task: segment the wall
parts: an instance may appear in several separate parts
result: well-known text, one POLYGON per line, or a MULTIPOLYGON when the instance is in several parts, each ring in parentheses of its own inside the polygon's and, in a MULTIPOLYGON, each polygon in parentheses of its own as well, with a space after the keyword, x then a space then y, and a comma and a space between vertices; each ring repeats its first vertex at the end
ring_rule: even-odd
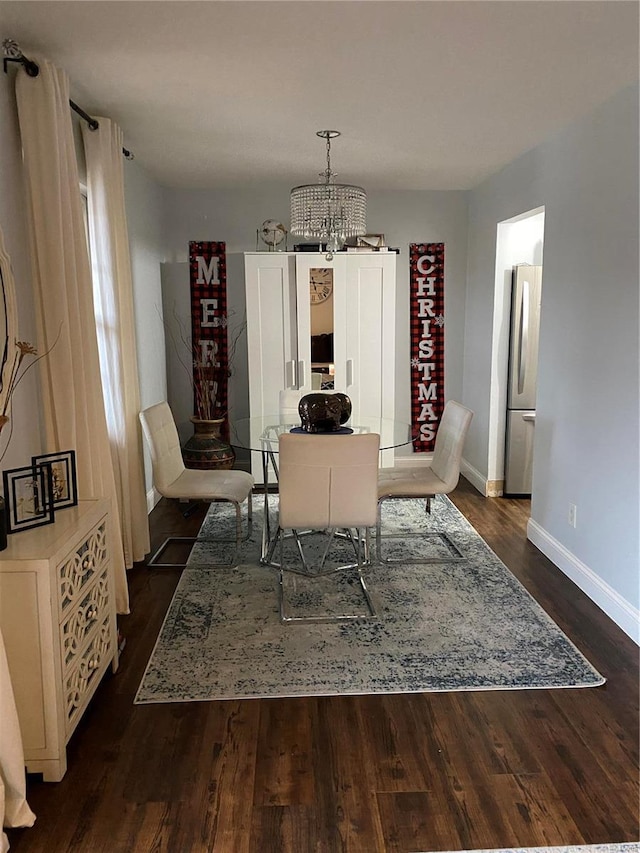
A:
MULTIPOLYGON (((21 152, 15 97, 14 72, 0 75, 0 227, 4 236, 5 247, 10 257, 15 280, 18 309, 18 325, 19 339, 35 342, 35 321, 33 309, 28 242, 25 214, 21 152)), ((4 427, 0 436, 0 458, 7 446, 7 452, 0 464, 1 470, 30 464, 31 456, 42 451, 39 414, 38 397, 38 366, 28 372, 13 396, 11 422, 4 427), (11 442, 7 444, 12 427, 11 442)))
POLYGON ((468 271, 465 336, 463 398, 476 414, 464 456, 486 477, 489 453, 489 399, 497 223, 537 207, 545 206, 544 281, 540 338, 539 373, 530 538, 630 634, 637 637, 639 596, 638 383, 639 349, 638 312, 638 86, 624 90, 594 112, 523 156, 470 193, 468 271), (568 503, 577 504, 577 528, 568 526, 568 503))
MULTIPOLYGON (((467 226, 467 209, 466 194, 462 192, 397 192, 368 190, 367 226, 370 232, 385 234, 387 244, 402 249, 397 261, 398 276, 396 336, 397 344, 396 367, 397 417, 409 421, 409 298, 408 243, 421 241, 446 242, 446 365, 445 392, 447 397, 461 399, 467 226)), ((289 225, 289 186, 272 185, 214 191, 167 190, 165 196, 165 235, 168 260, 177 265, 187 260, 189 240, 226 240, 228 257, 240 262, 228 263, 228 292, 230 301, 241 315, 245 311, 244 285, 240 252, 266 249, 263 243, 256 243, 256 231, 265 219, 275 219, 289 225)), ((238 389, 247 383, 246 367, 238 357, 238 365, 230 384, 238 389)), ((289 236, 288 248, 302 239, 289 236)), ((176 282, 167 269, 167 277, 176 282)), ((176 292, 172 284, 172 299, 176 292)))

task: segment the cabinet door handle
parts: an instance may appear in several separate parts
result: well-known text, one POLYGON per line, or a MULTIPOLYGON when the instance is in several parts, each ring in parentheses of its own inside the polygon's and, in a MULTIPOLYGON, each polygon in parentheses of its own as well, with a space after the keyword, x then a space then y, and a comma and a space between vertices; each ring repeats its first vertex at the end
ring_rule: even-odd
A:
POLYGON ((305 387, 306 381, 306 367, 305 362, 302 360, 298 362, 298 381, 297 385, 298 389, 305 387))
POLYGON ((292 360, 285 363, 285 388, 296 388, 296 362, 292 360))
POLYGON ((347 387, 352 386, 354 381, 354 370, 353 359, 348 359, 346 362, 346 383, 347 387))

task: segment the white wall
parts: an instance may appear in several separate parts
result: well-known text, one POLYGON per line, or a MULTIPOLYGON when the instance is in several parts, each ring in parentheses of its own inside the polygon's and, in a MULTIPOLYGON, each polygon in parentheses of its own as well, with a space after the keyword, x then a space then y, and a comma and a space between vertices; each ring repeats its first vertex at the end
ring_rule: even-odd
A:
MULTIPOLYGON (((5 247, 10 257, 15 280, 18 306, 18 325, 19 339, 35 343, 35 330, 23 187, 23 178, 20 143, 15 99, 14 73, 0 74, 0 228, 4 234, 5 247)), ((12 425, 13 430, 6 454, 0 463, 1 470, 30 464, 31 456, 42 451, 39 414, 38 366, 33 367, 16 390, 13 398, 11 422, 4 427, 0 436, 0 457, 5 449, 12 425)))
POLYGON ((638 86, 627 88, 597 110, 514 162, 470 194, 468 272, 464 364, 464 400, 476 413, 465 455, 475 468, 487 475, 489 450, 489 398, 497 223, 532 208, 545 207, 544 282, 541 323, 535 452, 530 537, 631 635, 637 635, 639 596, 638 381, 639 353, 638 314, 638 86), (567 521, 569 502, 578 505, 576 530, 567 521))
MULTIPOLYGON (((467 221, 466 192, 397 192, 368 190, 367 225, 369 232, 385 234, 387 244, 402 249, 397 259, 398 282, 396 336, 397 346, 396 361, 397 417, 409 421, 409 295, 408 246, 411 241, 445 242, 445 291, 446 295, 445 364, 445 392, 447 397, 462 399, 462 345, 464 328, 467 221)), ((275 219, 289 225, 289 186, 273 185, 215 191, 166 190, 165 212, 167 259, 177 265, 187 260, 189 240, 223 240, 227 243, 229 301, 241 315, 245 308, 241 255, 244 251, 267 250, 263 243, 256 244, 256 231, 265 219, 275 219)), ((241 353, 231 384, 232 394, 247 386, 246 367, 241 353)), ((289 236, 288 247, 303 240, 289 236)))
MULTIPOLYGON (((127 219, 130 246, 136 325, 138 367, 140 380, 141 407, 145 408, 167 398, 164 330, 162 320, 162 295, 160 274, 161 264, 164 258, 162 218, 162 190, 134 160, 124 163, 127 219)), ((147 493, 152 488, 151 469, 147 445, 144 446, 147 493)))

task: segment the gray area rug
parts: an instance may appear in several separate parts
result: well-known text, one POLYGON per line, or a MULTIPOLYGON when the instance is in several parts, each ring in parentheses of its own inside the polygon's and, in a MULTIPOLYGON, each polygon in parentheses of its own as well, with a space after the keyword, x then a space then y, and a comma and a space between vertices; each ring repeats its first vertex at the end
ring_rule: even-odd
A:
MULTIPOLYGON (((335 624, 279 623, 276 570, 258 564, 263 502, 255 500, 253 538, 244 544, 237 568, 211 569, 211 561, 224 559, 220 546, 198 540, 180 580, 135 699, 137 704, 241 698, 444 691, 587 687, 604 684, 603 679, 445 496, 433 502, 431 516, 425 516, 422 500, 387 502, 382 529, 400 534, 410 529, 445 530, 466 559, 427 565, 411 565, 411 554, 450 555, 438 536, 389 540, 392 554, 407 554, 407 562, 390 567, 374 565, 367 570, 367 583, 379 615, 375 620, 335 624)), ((313 580, 289 573, 285 574, 287 606, 294 616, 363 612, 362 593, 354 572, 348 570, 313 580)), ((212 504, 201 530, 200 539, 230 533, 230 516, 224 504, 212 504)), ((345 542, 338 542, 329 559, 351 562, 345 542)), ((320 545, 313 534, 304 540, 311 551, 320 545)))
POLYGON ((438 851, 438 853, 639 853, 640 849, 640 842, 630 842, 626 843, 607 843, 588 845, 577 845, 542 847, 526 847, 497 848, 477 850, 457 851, 438 851))

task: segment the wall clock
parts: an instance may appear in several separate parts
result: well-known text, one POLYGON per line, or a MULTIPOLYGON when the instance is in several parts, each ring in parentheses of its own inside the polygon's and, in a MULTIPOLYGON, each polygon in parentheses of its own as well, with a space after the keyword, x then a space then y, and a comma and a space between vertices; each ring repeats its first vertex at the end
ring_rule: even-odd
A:
POLYGON ((309 272, 310 278, 310 298, 311 304, 317 304, 323 302, 331 296, 333 289, 333 268, 311 268, 309 272))

